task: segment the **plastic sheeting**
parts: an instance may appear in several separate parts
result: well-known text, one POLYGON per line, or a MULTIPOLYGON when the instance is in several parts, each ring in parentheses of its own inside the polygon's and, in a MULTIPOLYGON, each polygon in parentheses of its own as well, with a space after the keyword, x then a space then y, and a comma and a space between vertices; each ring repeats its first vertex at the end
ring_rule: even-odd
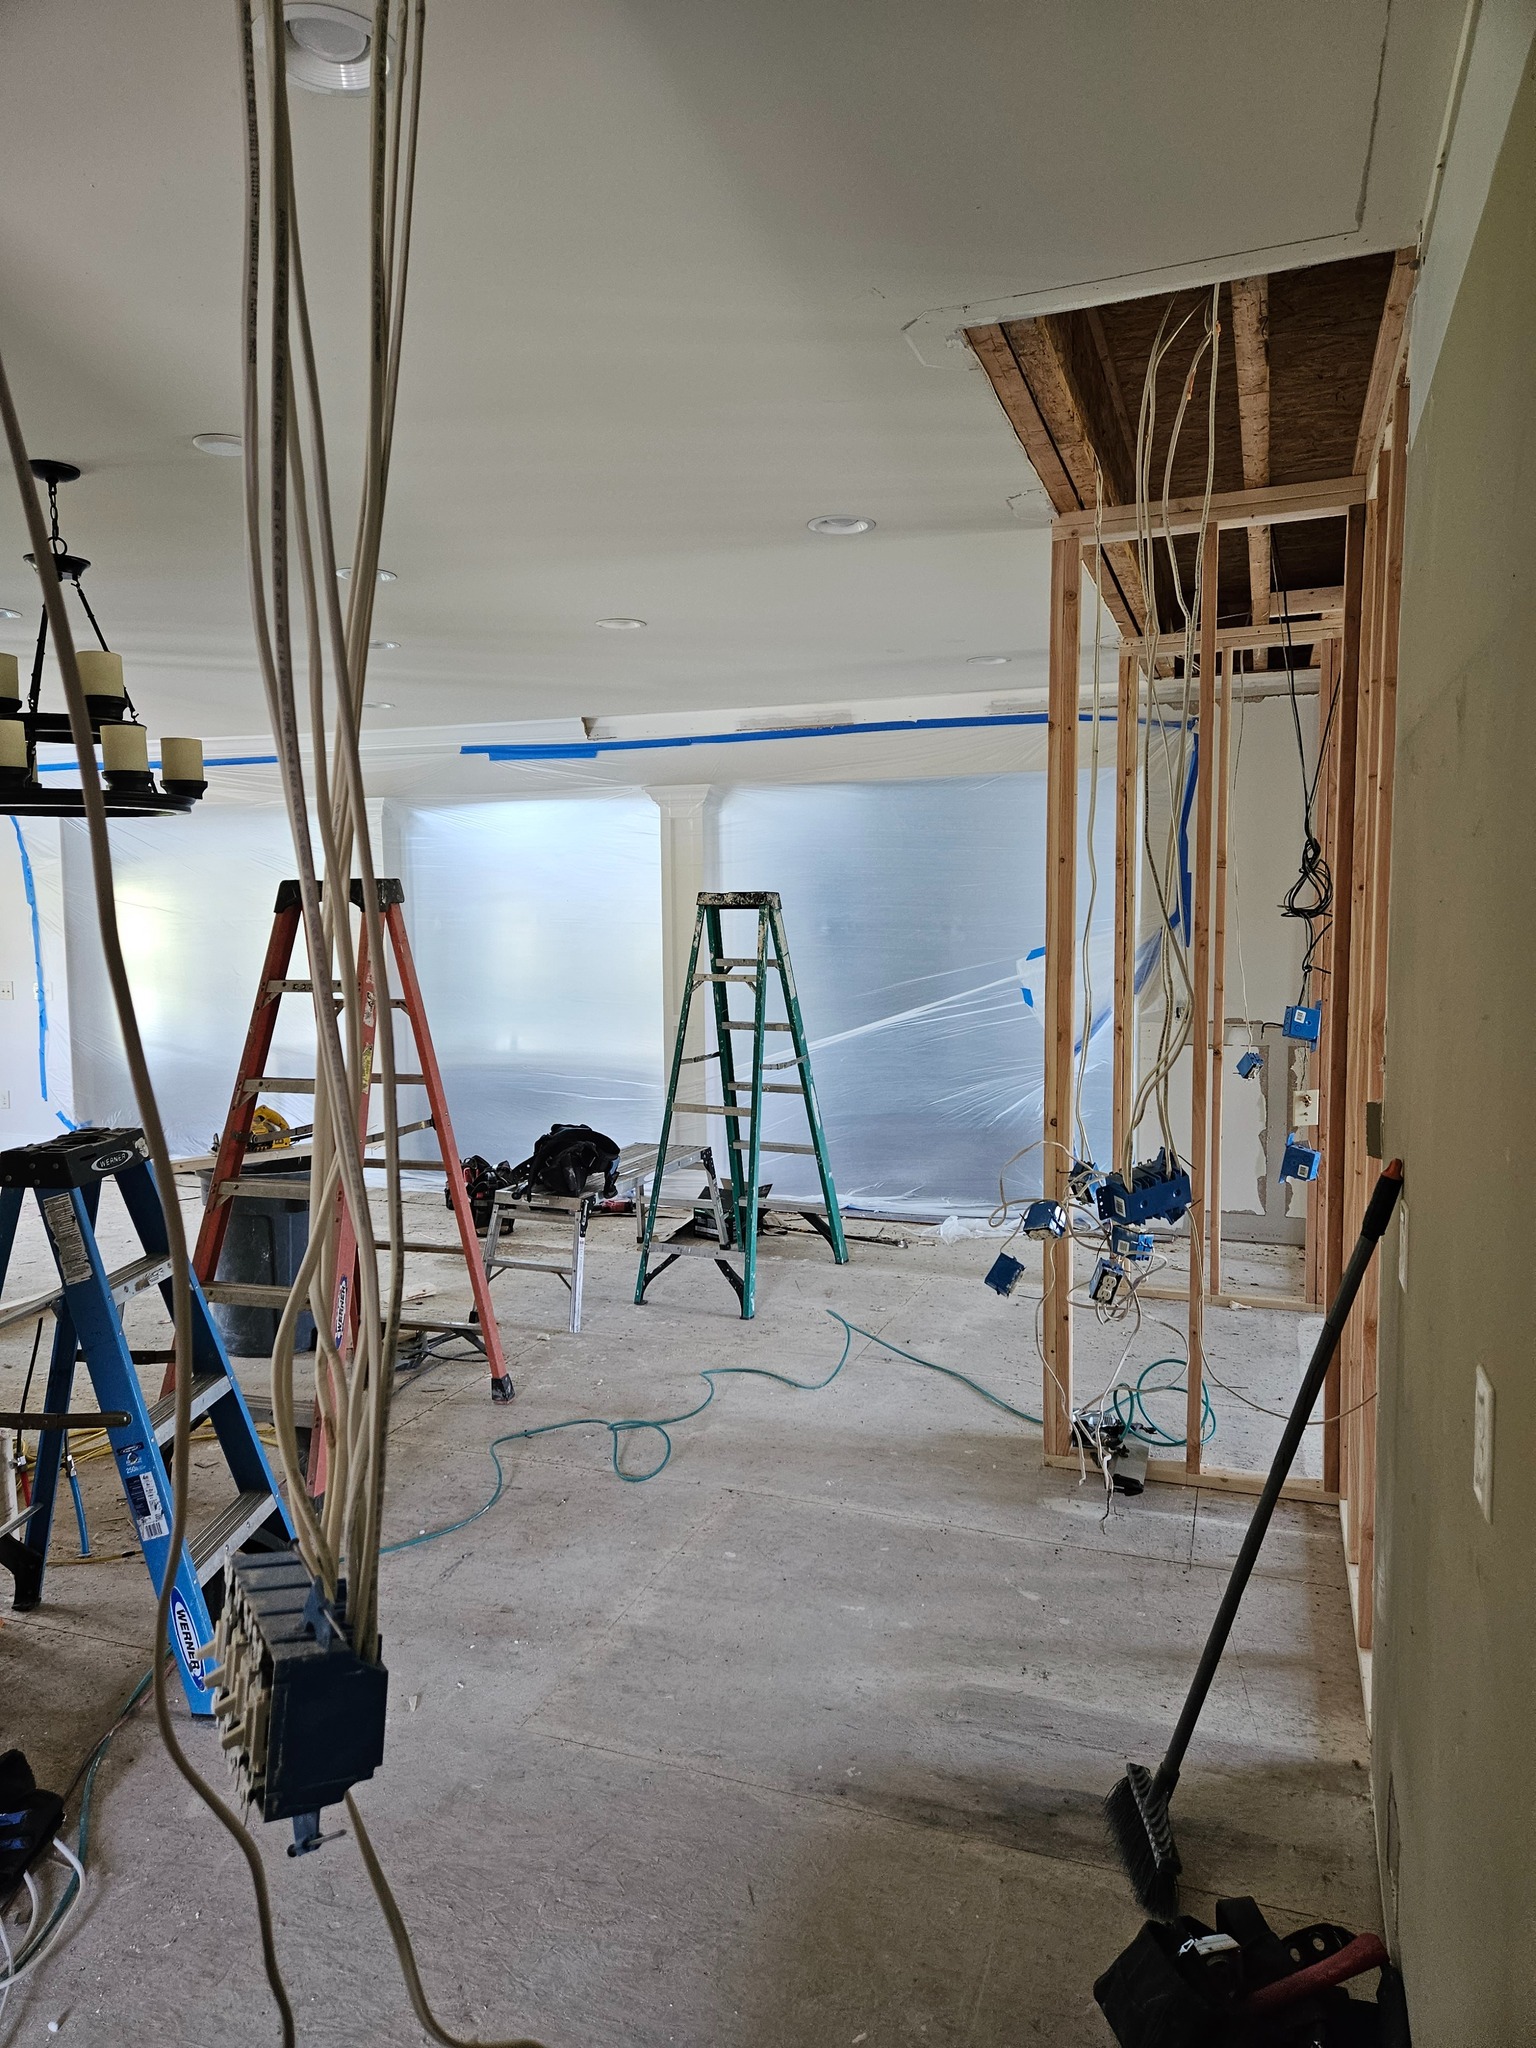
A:
MULTIPOLYGON (((1009 1155, 1041 1139, 1043 1106, 1043 980, 1046 780, 1042 773, 895 783, 734 789, 723 795, 718 820, 719 886, 779 891, 838 1192, 847 1199, 923 1209, 988 1207, 996 1200, 999 1168, 1009 1155)), ((1091 1144, 1101 1157, 1109 1150, 1114 778, 1102 769, 1094 837, 1100 871, 1090 956, 1095 1001, 1082 1106, 1091 1144)), ((814 1161, 770 1155, 762 1169, 782 1194, 814 1192, 814 1161)), ((803 1117, 781 1098, 771 1102, 764 1135, 803 1140, 803 1117)), ((1010 1170, 1009 1188, 1040 1186, 1039 1150, 1010 1170)), ((1079 917, 1087 915, 1090 881, 1083 861, 1079 917)), ((1086 820, 1089 775, 1083 771, 1079 800, 1086 820)))
MULTIPOLYGON (((184 1155, 205 1151, 224 1121, 271 926, 277 885, 295 869, 286 816, 279 810, 206 809, 187 816, 113 821, 110 829, 120 931, 147 1057, 172 1151, 184 1155)), ((138 1119, 99 942, 85 826, 68 820, 62 826, 75 1119, 98 1124, 136 1124, 138 1119)), ((303 1074, 314 1072, 314 1031, 306 997, 283 1002, 269 1071, 303 1074)), ((308 1122, 312 1097, 271 1098, 290 1121, 308 1122)))
POLYGON ((622 1144, 656 1138, 663 1104, 662 932, 659 811, 647 796, 633 792, 611 796, 419 808, 399 812, 409 929, 461 1152, 519 1160, 553 1122, 589 1122, 622 1144))

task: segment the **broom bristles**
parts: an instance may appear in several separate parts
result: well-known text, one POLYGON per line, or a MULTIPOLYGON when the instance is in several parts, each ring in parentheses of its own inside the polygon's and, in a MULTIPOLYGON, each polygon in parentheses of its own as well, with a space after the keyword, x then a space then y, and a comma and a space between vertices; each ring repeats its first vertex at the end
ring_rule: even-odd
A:
POLYGON ((1140 1907, 1152 1918, 1165 1921, 1175 1919, 1178 1908, 1178 1878, 1182 1867, 1173 1839, 1166 1795, 1147 1768, 1133 1763, 1104 1800, 1104 1814, 1110 1838, 1140 1907))

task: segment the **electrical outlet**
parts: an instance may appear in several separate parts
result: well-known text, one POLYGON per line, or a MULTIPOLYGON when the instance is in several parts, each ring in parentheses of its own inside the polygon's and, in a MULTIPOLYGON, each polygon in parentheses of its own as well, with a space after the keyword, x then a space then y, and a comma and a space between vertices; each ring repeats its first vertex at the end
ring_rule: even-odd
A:
POLYGON ((8 1111, 11 1106, 11 1096, 9 1090, 0 1091, 0 1110, 8 1111))
POLYGON ((1477 1365, 1475 1379, 1473 1461, 1472 1483, 1474 1495, 1486 1520, 1491 1523, 1492 1490, 1493 1482, 1495 1397, 1492 1385, 1482 1366, 1477 1365))
POLYGON ((1298 1090, 1295 1095, 1294 1125, 1298 1128, 1308 1128, 1317 1125, 1319 1114, 1319 1090, 1298 1090))
POLYGON ((0 1000, 14 1000, 14 983, 10 981, 2 981, 0 985, 0 1000))

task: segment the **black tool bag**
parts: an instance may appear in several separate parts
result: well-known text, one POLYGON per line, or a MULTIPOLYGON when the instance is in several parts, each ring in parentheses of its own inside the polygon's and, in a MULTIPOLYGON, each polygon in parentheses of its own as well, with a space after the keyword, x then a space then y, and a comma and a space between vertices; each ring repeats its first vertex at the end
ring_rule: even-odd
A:
POLYGON ((604 1175, 603 1197, 612 1197, 617 1191, 616 1167, 620 1148, 612 1139, 585 1124, 556 1124, 537 1141, 530 1157, 513 1168, 507 1184, 517 1196, 540 1192, 566 1196, 581 1194, 592 1174, 600 1172, 604 1175))
POLYGON ((1094 1995, 1121 2048, 1411 2048, 1401 1976, 1390 1964, 1362 1963, 1359 1969, 1382 1968, 1376 2001, 1352 1999, 1341 1984, 1303 1990, 1300 1979, 1344 1955, 1356 1938, 1345 1928, 1322 1922, 1281 1938, 1272 1931, 1252 1898, 1218 1900, 1214 1930, 1186 1915, 1170 1924, 1150 1921, 1094 1985, 1094 1995), (1275 2001, 1267 2010, 1251 2010, 1250 2001, 1265 1994, 1275 2001), (1296 1978, 1297 1997, 1288 1997, 1279 1987, 1296 1978))
MULTIPOLYGON (((473 1155, 461 1163, 474 1226, 478 1234, 484 1235, 489 1228, 495 1191, 510 1180, 512 1170, 505 1160, 497 1168, 481 1155, 473 1155)), ((452 1209, 453 1201, 451 1190, 445 1190, 445 1206, 452 1209)))

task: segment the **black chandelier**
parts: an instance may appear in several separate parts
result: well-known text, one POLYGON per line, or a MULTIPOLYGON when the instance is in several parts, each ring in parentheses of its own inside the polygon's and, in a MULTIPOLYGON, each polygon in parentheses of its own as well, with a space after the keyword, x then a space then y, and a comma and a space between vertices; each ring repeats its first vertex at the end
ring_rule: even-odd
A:
MULTIPOLYGON (((60 586, 73 585, 99 646, 79 650, 77 660, 94 742, 101 745, 105 809, 109 815, 142 816, 189 812, 206 791, 200 739, 163 738, 159 782, 150 769, 147 733, 125 689, 121 656, 110 650, 80 580, 92 564, 69 551, 59 529, 58 486, 79 479, 80 468, 63 460, 32 459, 31 472, 48 487, 50 522, 49 547, 60 586)), ((0 652, 0 814, 84 817, 84 793, 78 786, 46 787, 38 775, 38 742, 74 743, 68 712, 40 710, 39 701, 50 626, 45 603, 38 632, 27 702, 23 707, 17 657, 0 652)), ((35 555, 24 557, 36 569, 35 555)))

